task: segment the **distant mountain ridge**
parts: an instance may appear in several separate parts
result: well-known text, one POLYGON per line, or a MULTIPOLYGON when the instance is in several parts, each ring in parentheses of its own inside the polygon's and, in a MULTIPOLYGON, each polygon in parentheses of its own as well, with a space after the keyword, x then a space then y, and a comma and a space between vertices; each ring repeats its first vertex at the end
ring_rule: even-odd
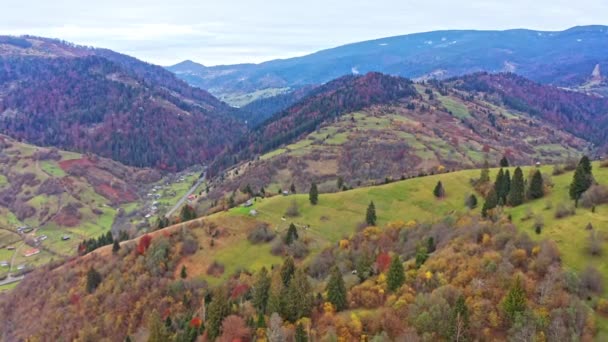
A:
POLYGON ((356 73, 364 74, 373 71, 415 79, 428 77, 447 78, 481 71, 494 72, 513 72, 541 83, 565 86, 582 84, 597 64, 608 67, 608 26, 579 26, 559 32, 536 31, 520 29, 501 31, 481 31, 465 30, 437 31, 384 38, 336 47, 301 57, 270 61, 259 64, 243 64, 206 67, 189 60, 167 68, 192 85, 208 90, 217 96, 233 93, 246 93, 261 89, 291 87, 312 84, 321 84, 344 75, 356 73))
POLYGON ((190 86, 162 68, 110 50, 84 47, 52 39, 27 36, 21 37, 2 36, 0 40, 0 132, 38 145, 53 146, 80 152, 91 152, 134 166, 148 166, 174 170, 209 161, 227 145, 245 133, 245 124, 233 118, 235 110, 203 90, 190 86))

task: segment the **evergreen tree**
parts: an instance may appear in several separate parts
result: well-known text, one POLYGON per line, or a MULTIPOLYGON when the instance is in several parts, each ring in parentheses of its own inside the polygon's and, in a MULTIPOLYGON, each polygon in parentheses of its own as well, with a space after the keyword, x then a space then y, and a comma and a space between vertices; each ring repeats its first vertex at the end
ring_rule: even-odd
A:
POLYGON ((264 329, 267 327, 264 314, 259 312, 257 321, 256 326, 256 328, 261 329, 259 328, 264 329))
POLYGON ((148 342, 164 342, 168 340, 169 336, 166 325, 162 321, 157 311, 155 309, 150 316, 148 326, 149 333, 148 342))
POLYGON ((399 255, 396 254, 392 259, 388 272, 387 277, 387 285, 389 290, 393 292, 399 289, 403 285, 405 281, 405 277, 403 265, 401 262, 399 255))
POLYGON ((366 212, 366 221, 367 225, 371 226, 375 226, 377 220, 375 206, 372 200, 369 205, 366 212))
POLYGON ((479 181, 479 184, 484 184, 490 181, 490 179, 489 172, 490 174, 489 165, 489 164, 487 160, 488 159, 484 160, 484 164, 481 170, 479 181))
POLYGON ((544 189, 543 178, 541 173, 540 170, 536 170, 536 171, 533 175, 530 185, 528 193, 529 198, 531 199, 535 199, 542 198, 544 195, 544 189))
POLYGON ((520 205, 524 202, 525 194, 525 185, 524 180, 523 173, 520 167, 516 167, 511 184, 509 193, 508 198, 508 203, 512 206, 516 206, 520 205))
POLYGON ((450 318, 450 324, 448 333, 450 341, 466 341, 467 337, 467 332, 469 325, 469 313, 467 305, 466 307, 465 299, 463 295, 459 296, 451 313, 450 318))
POLYGON ((316 205, 318 202, 318 192, 317 185, 313 182, 310 189, 309 194, 309 200, 312 205, 316 205))
POLYGON ((294 322, 303 317, 309 317, 313 305, 312 296, 312 290, 306 274, 301 269, 297 269, 290 281, 282 296, 283 302, 282 309, 283 307, 283 316, 289 321, 294 322))
POLYGON ((507 170, 505 170, 505 174, 503 180, 503 190, 502 190, 504 194, 503 201, 505 203, 507 203, 508 197, 509 191, 510 193, 511 181, 510 172, 507 168, 507 170))
POLYGON ((494 189, 496 192, 497 198, 500 199, 502 195, 503 184, 504 180, 504 170, 501 168, 497 174, 494 184, 494 189))
POLYGON ((494 209, 498 205, 498 201, 497 194, 495 190, 496 189, 491 189, 486 197, 484 204, 482 208, 482 215, 483 217, 487 217, 488 211, 494 209))
POLYGON ((509 319, 514 320, 517 314, 524 312, 526 308, 526 294, 519 276, 517 276, 507 295, 503 300, 502 307, 506 314, 509 319))
POLYGON ((428 258, 428 254, 429 252, 427 246, 421 245, 422 246, 418 246, 416 251, 415 260, 416 268, 420 268, 428 258))
POLYGON ((443 198, 445 195, 445 190, 443 186, 441 181, 438 181, 433 191, 434 196, 437 198, 443 198))
POLYGON ((575 171, 572 182, 570 186, 569 193, 572 200, 578 201, 583 193, 592 185, 593 178, 590 161, 589 161, 588 157, 584 156, 579 163, 575 171))
POLYGON ((342 275, 338 267, 334 266, 332 269, 330 277, 326 287, 328 301, 333 304, 337 311, 341 311, 347 308, 347 292, 342 275))
POLYGON ((114 240, 112 250, 113 254, 116 254, 120 249, 120 244, 118 240, 114 240))
POLYGON ((509 167, 509 163, 507 158, 505 157, 507 156, 503 156, 501 160, 500 161, 500 167, 503 168, 509 167))
POLYGON ((436 248, 434 240, 434 239, 432 236, 427 239, 427 251, 428 253, 432 253, 434 252, 436 248))
POLYGON ((293 258, 290 256, 285 259, 280 271, 282 280, 284 286, 288 286, 289 282, 294 274, 295 270, 295 266, 293 258))
POLYGON ((342 176, 339 176, 337 180, 337 188, 338 190, 342 189, 344 185, 344 181, 342 176))
POLYGON ((206 324, 205 326, 209 339, 213 341, 220 335, 221 331, 221 325, 224 318, 228 316, 230 312, 230 305, 228 296, 224 287, 219 287, 214 293, 211 302, 208 307, 206 324))
POLYGON ((257 278, 252 290, 252 302, 257 311, 262 314, 267 311, 266 309, 270 293, 271 280, 265 267, 261 267, 263 268, 258 272, 257 278))
POLYGON ((196 214, 194 210, 194 208, 189 205, 184 205, 186 206, 182 207, 181 214, 180 212, 181 221, 184 222, 195 219, 196 218, 196 214))
POLYGON ((472 194, 468 196, 465 202, 465 204, 469 209, 473 209, 477 207, 478 203, 477 197, 473 194, 472 194))
POLYGON ((368 252, 364 252, 357 258, 356 262, 356 266, 357 275, 360 281, 364 281, 365 280, 371 275, 372 271, 373 260, 372 259, 368 252))
POLYGON ((308 340, 308 338, 303 326, 302 323, 299 323, 296 327, 294 340, 296 341, 294 342, 307 342, 308 340))
POLYGON ((292 223, 291 223, 288 229, 286 237, 285 242, 287 245, 290 245, 299 238, 299 237, 296 226, 292 223))
POLYGON ((88 293, 90 293, 94 292, 97 287, 98 287, 102 280, 102 277, 100 273, 96 271, 92 266, 88 271, 87 274, 87 279, 86 288, 88 293))
POLYGON ((290 191, 292 194, 296 194, 296 188, 294 183, 292 183, 290 187, 290 191))
POLYGON ((184 264, 181 269, 180 276, 182 279, 186 279, 187 277, 187 272, 186 267, 184 264))

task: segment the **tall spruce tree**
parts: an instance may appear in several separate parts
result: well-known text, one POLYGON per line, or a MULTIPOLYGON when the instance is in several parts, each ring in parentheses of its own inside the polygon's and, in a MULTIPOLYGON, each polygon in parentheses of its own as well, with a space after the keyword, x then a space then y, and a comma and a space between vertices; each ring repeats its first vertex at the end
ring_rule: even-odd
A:
POLYGON ((183 279, 187 278, 187 270, 185 265, 183 265, 181 269, 180 276, 183 279))
POLYGON ((457 342, 467 340, 467 333, 469 326, 469 313, 468 308, 466 305, 464 296, 460 295, 457 300, 454 306, 450 315, 449 336, 449 340, 457 342))
POLYGON ((209 339, 213 341, 220 335, 221 331, 221 325, 224 318, 228 316, 230 312, 230 305, 228 296, 225 288, 222 286, 215 290, 211 302, 208 307, 207 314, 207 318, 205 326, 209 339))
POLYGON ((398 254, 393 256, 390 264, 387 276, 387 285, 389 290, 393 292, 399 289, 403 285, 405 281, 405 277, 403 265, 398 254))
POLYGON ((487 160, 488 159, 484 160, 484 163, 480 173, 479 184, 484 184, 490 181, 490 179, 489 172, 490 174, 489 165, 489 164, 487 160))
POLYGON ((496 191, 493 187, 488 193, 482 208, 482 214, 483 218, 488 216, 488 211, 493 209, 497 207, 498 203, 498 199, 496 191))
POLYGON ((375 207, 375 206, 372 200, 368 206, 366 213, 366 221, 367 225, 371 226, 375 226, 376 224, 377 219, 375 207))
POLYGON ((283 283, 284 286, 288 286, 289 282, 293 276, 295 271, 295 268, 294 259, 290 256, 285 259, 285 260, 280 270, 283 283))
POLYGON ((263 314, 266 310, 267 305, 270 293, 271 280, 267 270, 264 266, 258 273, 256 280, 252 290, 252 302, 258 313, 263 314))
POLYGON ((287 234, 285 239, 285 243, 288 245, 290 245, 299 238, 299 237, 296 226, 292 223, 291 223, 288 229, 287 234))
POLYGON ((536 170, 534 173, 530 182, 530 185, 528 193, 528 197, 531 199, 535 199, 542 198, 544 195, 544 189, 543 178, 541 173, 540 170, 536 170))
POLYGON ((120 245, 119 241, 115 239, 113 242, 113 245, 112 250, 113 254, 119 253, 118 252, 120 249, 120 245))
POLYGON ((512 285, 509 291, 503 300, 502 307, 506 314, 509 319, 513 321, 515 319, 516 315, 524 312, 526 308, 526 294, 519 276, 517 276, 512 285))
POLYGON ((90 267, 88 272, 87 273, 87 279, 86 288, 88 293, 91 293, 95 291, 95 289, 99 286, 102 281, 102 277, 100 273, 94 268, 90 267))
POLYGON ((333 304, 337 311, 341 311, 347 308, 347 292, 342 275, 338 267, 334 266, 331 271, 331 275, 326 287, 328 301, 333 304))
POLYGON ((308 340, 308 338, 305 330, 301 322, 296 327, 295 334, 294 338, 295 342, 307 342, 308 340))
POLYGON ((509 167, 509 162, 507 158, 506 159, 506 155, 505 157, 504 155, 500 161, 500 167, 503 168, 509 167))
POLYGON ((510 189, 508 197, 508 204, 512 206, 517 206, 523 204, 525 197, 525 184, 524 180, 523 173, 520 167, 517 167, 514 172, 513 179, 510 185, 510 189))
POLYGON ((163 342, 167 341, 169 337, 169 333, 167 330, 166 324, 163 323, 158 313, 155 309, 151 314, 148 320, 148 327, 149 333, 148 342, 163 342))
POLYGON ((311 187, 309 193, 309 200, 312 205, 316 205, 318 202, 318 191, 316 183, 312 182, 311 187))
POLYGON ((593 182, 593 178, 591 166, 589 158, 585 155, 580 161, 575 171, 572 182, 570 186, 569 193, 572 200, 578 201, 583 193, 591 186, 593 182))
POLYGON ((445 195, 445 190, 441 181, 438 181, 433 191, 434 196, 437 198, 443 198, 445 195))
POLYGON ((282 306, 283 316, 292 323, 303 317, 309 317, 313 304, 312 289, 307 276, 302 269, 297 269, 289 282, 287 288, 283 291, 282 306))

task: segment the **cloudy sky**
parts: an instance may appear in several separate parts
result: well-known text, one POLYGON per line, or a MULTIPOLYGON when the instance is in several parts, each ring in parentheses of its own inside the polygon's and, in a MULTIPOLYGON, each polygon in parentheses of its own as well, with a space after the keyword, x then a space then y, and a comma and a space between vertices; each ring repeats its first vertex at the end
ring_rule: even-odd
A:
POLYGON ((0 13, 0 34, 30 34, 58 38, 82 44, 109 48, 157 64, 168 65, 187 59, 210 65, 265 61, 270 59, 296 56, 347 43, 395 35, 443 29, 493 29, 526 28, 546 30, 559 30, 578 25, 608 24, 608 0, 415 0, 381 0, 369 1, 347 0, 309 0, 301 1, 277 0, 105 0, 101 1, 69 0, 7 0, 0 13))

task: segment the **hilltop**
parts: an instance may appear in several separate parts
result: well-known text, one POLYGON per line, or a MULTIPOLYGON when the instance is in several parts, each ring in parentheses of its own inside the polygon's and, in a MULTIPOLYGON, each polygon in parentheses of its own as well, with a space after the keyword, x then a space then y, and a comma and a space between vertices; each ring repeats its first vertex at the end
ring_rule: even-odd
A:
POLYGON ((245 125, 233 117, 233 109, 203 90, 191 87, 164 69, 109 50, 84 47, 56 40, 29 36, 19 37, 1 36, 0 41, 0 132, 40 146, 52 146, 78 152, 91 152, 129 165, 141 167, 154 167, 167 170, 181 170, 193 165, 208 162, 227 144, 232 143, 245 132, 245 125))
POLYGON ((260 96, 278 89, 291 88, 311 84, 321 84, 345 75, 379 72, 415 79, 446 78, 482 71, 493 72, 513 72, 541 83, 563 86, 576 86, 584 84, 597 63, 606 68, 608 61, 601 51, 608 49, 606 34, 607 26, 584 26, 556 32, 526 30, 486 31, 460 30, 437 31, 384 38, 346 45, 321 51, 301 57, 270 61, 259 64, 245 64, 207 67, 190 62, 168 67, 176 75, 193 85, 208 90, 217 96, 228 98, 238 95, 256 94, 260 96))

